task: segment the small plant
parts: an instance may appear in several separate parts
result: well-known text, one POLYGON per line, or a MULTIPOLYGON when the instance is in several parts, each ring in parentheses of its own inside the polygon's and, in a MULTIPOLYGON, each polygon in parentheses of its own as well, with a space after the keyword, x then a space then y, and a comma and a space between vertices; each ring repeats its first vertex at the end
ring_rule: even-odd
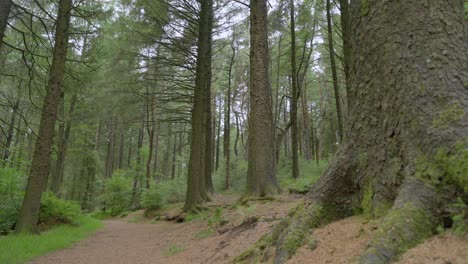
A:
POLYGON ((181 246, 175 245, 172 245, 167 251, 166 249, 165 255, 168 256, 172 256, 177 254, 183 251, 185 249, 181 246))
POLYGON ((213 229, 209 228, 209 229, 202 230, 196 233, 195 236, 195 237, 199 239, 203 239, 208 237, 212 235, 213 233, 213 229))
POLYGON ((208 226, 212 229, 214 229, 222 225, 225 221, 223 217, 222 216, 222 209, 217 207, 214 213, 208 220, 208 226))
POLYGON ((249 217, 253 212, 256 208, 256 206, 257 205, 253 204, 247 207, 243 206, 241 206, 237 207, 237 212, 245 218, 249 217))

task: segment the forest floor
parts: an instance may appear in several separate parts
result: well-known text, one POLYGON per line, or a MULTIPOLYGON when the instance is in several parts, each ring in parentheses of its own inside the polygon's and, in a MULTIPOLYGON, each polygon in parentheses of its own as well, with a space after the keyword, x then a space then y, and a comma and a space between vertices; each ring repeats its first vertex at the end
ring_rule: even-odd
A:
MULTIPOLYGON (((208 203, 208 210, 200 216, 192 216, 193 220, 180 223, 172 221, 146 219, 141 211, 134 212, 123 218, 104 220, 105 227, 87 239, 76 244, 70 248, 54 252, 29 262, 35 264, 131 264, 147 264, 168 263, 173 264, 228 263, 253 244, 263 235, 271 231, 272 227, 292 209, 298 204, 301 198, 299 195, 282 195, 271 201, 252 201, 245 205, 236 205, 239 196, 229 195, 215 195, 214 202, 208 203)), ((312 232, 317 245, 313 251, 306 245, 300 248, 297 254, 287 263, 329 263, 334 264, 355 262, 357 257, 364 249, 370 237, 379 225, 379 220, 370 221, 358 216, 334 222, 312 232)), ((403 255, 398 263, 403 264, 415 263, 468 264, 468 236, 460 237, 447 233, 432 238, 403 255)), ((170 218, 178 214, 178 208, 165 209, 160 213, 161 219, 170 218)))

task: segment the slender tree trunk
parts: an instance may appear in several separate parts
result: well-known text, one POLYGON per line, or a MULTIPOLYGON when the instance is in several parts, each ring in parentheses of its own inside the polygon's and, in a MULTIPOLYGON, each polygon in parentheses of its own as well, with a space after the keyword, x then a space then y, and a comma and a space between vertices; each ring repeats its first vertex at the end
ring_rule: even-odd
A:
POLYGON ((224 146, 225 168, 225 188, 227 191, 230 187, 231 177, 231 170, 230 161, 231 157, 230 142, 230 136, 231 132, 230 128, 231 122, 230 118, 231 114, 231 91, 232 75, 232 71, 236 54, 235 46, 234 45, 235 37, 233 34, 233 39, 231 43, 231 53, 232 51, 228 72, 228 86, 225 97, 226 106, 225 107, 224 133, 224 146))
POLYGON ((42 193, 45 189, 47 184, 47 180, 50 164, 51 150, 53 142, 55 125, 57 116, 57 112, 62 92, 64 78, 65 64, 67 55, 69 34, 69 29, 72 5, 72 0, 61 0, 59 3, 55 35, 55 41, 52 64, 50 70, 48 83, 42 111, 41 115, 40 126, 32 161, 30 173, 27 184, 24 198, 19 218, 17 222, 15 231, 18 233, 27 232, 25 233, 37 232, 37 226, 42 193))
POLYGON ((10 147, 13 140, 15 124, 16 124, 16 119, 18 108, 19 108, 20 98, 18 97, 12 107, 12 112, 7 134, 4 146, 5 149, 3 155, 3 161, 5 165, 7 163, 10 156, 11 151, 10 147))
POLYGON ((238 155, 238 145, 240 134, 240 127, 238 113, 234 111, 236 123, 236 135, 234 145, 234 151, 236 158, 238 155))
POLYGON ((138 137, 136 155, 136 167, 135 172, 136 172, 133 178, 132 197, 133 202, 134 206, 137 203, 139 194, 138 188, 138 184, 140 181, 142 173, 141 171, 142 163, 142 156, 141 154, 143 145, 144 135, 144 128, 145 130, 144 121, 144 114, 141 121, 141 126, 138 133, 138 137))
POLYGON ((155 129, 154 125, 155 105, 155 100, 156 100, 154 96, 152 96, 148 98, 147 107, 147 129, 149 145, 148 155, 146 163, 146 186, 145 184, 146 189, 150 189, 151 173, 151 166, 153 151, 154 139, 155 129))
POLYGON ((311 160, 313 156, 313 154, 312 137, 310 137, 311 133, 310 125, 309 121, 310 119, 308 111, 307 102, 307 78, 305 78, 302 95, 302 106, 303 128, 304 147, 305 159, 307 160, 311 160))
POLYGON ((292 177, 295 179, 299 178, 300 174, 299 169, 299 160, 298 145, 299 141, 298 134, 298 104, 299 94, 298 79, 298 75, 296 67, 296 44, 295 21, 295 15, 294 0, 290 0, 290 25, 291 47, 291 53, 290 57, 291 69, 292 89, 291 96, 290 112, 291 124, 291 134, 292 156, 292 177))
POLYGON ((128 150, 127 159, 127 168, 132 168, 131 160, 133 147, 133 135, 132 130, 130 127, 129 136, 128 150))
POLYGON ((349 5, 348 0, 339 0, 340 6, 340 10, 341 16, 340 14, 342 34, 343 46, 343 63, 345 76, 346 90, 346 94, 348 109, 350 106, 351 98, 350 83, 349 74, 350 76, 349 70, 351 50, 350 41, 350 30, 351 26, 350 22, 349 5))
POLYGON ((219 167, 220 151, 221 132, 221 118, 222 120, 221 113, 221 109, 219 109, 219 116, 218 114, 216 129, 217 127, 216 140, 216 154, 215 161, 216 159, 215 166, 215 170, 217 171, 219 167))
POLYGON ((211 124, 212 120, 210 111, 211 105, 211 63, 212 41, 213 11, 213 4, 212 0, 200 0, 201 7, 199 18, 199 27, 197 49, 197 59, 194 98, 194 102, 192 112, 192 124, 189 166, 188 169, 188 180, 186 198, 184 208, 185 211, 196 211, 199 204, 208 199, 208 194, 211 175, 211 135, 212 137, 211 124))
POLYGON ((7 24, 8 18, 13 2, 12 0, 0 0, 0 50, 1 50, 3 42, 3 39, 5 31, 7 24))
POLYGON ((158 174, 158 168, 159 170, 158 163, 159 144, 159 137, 161 128, 161 124, 159 123, 158 123, 156 128, 155 139, 154 152, 153 171, 154 179, 156 183, 158 180, 157 176, 158 174))
POLYGON ((75 96, 72 96, 68 113, 65 116, 65 124, 61 124, 59 129, 57 158, 54 170, 51 175, 52 176, 50 188, 52 192, 58 196, 60 195, 60 188, 63 181, 63 177, 65 168, 65 160, 67 152, 68 147, 68 143, 70 136, 72 121, 72 117, 74 112, 76 101, 77 100, 75 96))
POLYGON ((123 169, 124 167, 124 155, 125 137, 125 129, 122 129, 120 137, 119 149, 119 153, 118 166, 116 166, 120 169, 123 169))
POLYGON ((326 0, 327 18, 328 41, 328 45, 331 65, 332 74, 335 99, 336 108, 338 121, 338 126, 339 142, 342 142, 343 138, 343 127, 342 114, 340 94, 340 90, 339 86, 337 73, 335 60, 335 56, 333 40, 333 33, 331 17, 331 7, 330 0, 326 0))
POLYGON ((173 143, 172 160, 171 178, 173 180, 175 179, 176 171, 176 165, 177 147, 177 135, 178 134, 174 133, 173 138, 173 143))
POLYGON ((250 39, 251 43, 250 50, 250 113, 249 120, 248 163, 246 195, 259 196, 264 196, 279 193, 279 187, 276 178, 274 144, 275 143, 273 122, 271 89, 268 79, 268 59, 267 0, 250 0, 250 39))

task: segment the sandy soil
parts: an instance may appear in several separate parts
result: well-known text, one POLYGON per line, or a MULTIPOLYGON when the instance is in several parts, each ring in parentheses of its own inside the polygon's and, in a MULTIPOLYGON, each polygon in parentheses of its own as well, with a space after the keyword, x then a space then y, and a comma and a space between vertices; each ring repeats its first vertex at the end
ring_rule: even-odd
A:
MULTIPOLYGON (((212 208, 222 208, 222 215, 227 224, 220 226, 209 226, 206 220, 195 220, 183 223, 161 221, 153 222, 143 217, 142 212, 133 213, 125 218, 104 221, 105 227, 87 239, 76 244, 70 248, 54 252, 31 261, 32 264, 150 264, 168 263, 172 264, 227 263, 252 245, 263 235, 271 231, 273 225, 286 216, 289 210, 298 204, 299 197, 290 195, 279 196, 275 201, 251 202, 245 207, 232 207, 239 197, 223 195, 214 197, 214 202, 207 205, 212 208), (256 218, 259 221, 248 221, 256 218)), ((313 231, 312 236, 316 242, 314 251, 307 245, 300 248, 297 253, 288 263, 304 263, 327 264, 354 263, 359 255, 365 248, 370 236, 378 226, 378 221, 367 221, 360 217, 353 217, 335 222, 313 231)), ((436 236, 406 253, 398 263, 403 264, 428 264, 432 263, 451 264, 468 264, 468 237, 461 238, 448 234, 443 236, 436 236)))

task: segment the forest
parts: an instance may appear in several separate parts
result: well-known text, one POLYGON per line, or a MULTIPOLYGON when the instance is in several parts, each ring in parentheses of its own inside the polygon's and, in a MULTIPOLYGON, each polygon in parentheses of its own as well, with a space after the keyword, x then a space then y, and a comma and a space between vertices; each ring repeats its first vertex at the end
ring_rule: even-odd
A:
POLYGON ((468 0, 48 0, 0 0, 0 263, 72 264, 99 263, 319 263, 415 263, 468 264, 468 0))

